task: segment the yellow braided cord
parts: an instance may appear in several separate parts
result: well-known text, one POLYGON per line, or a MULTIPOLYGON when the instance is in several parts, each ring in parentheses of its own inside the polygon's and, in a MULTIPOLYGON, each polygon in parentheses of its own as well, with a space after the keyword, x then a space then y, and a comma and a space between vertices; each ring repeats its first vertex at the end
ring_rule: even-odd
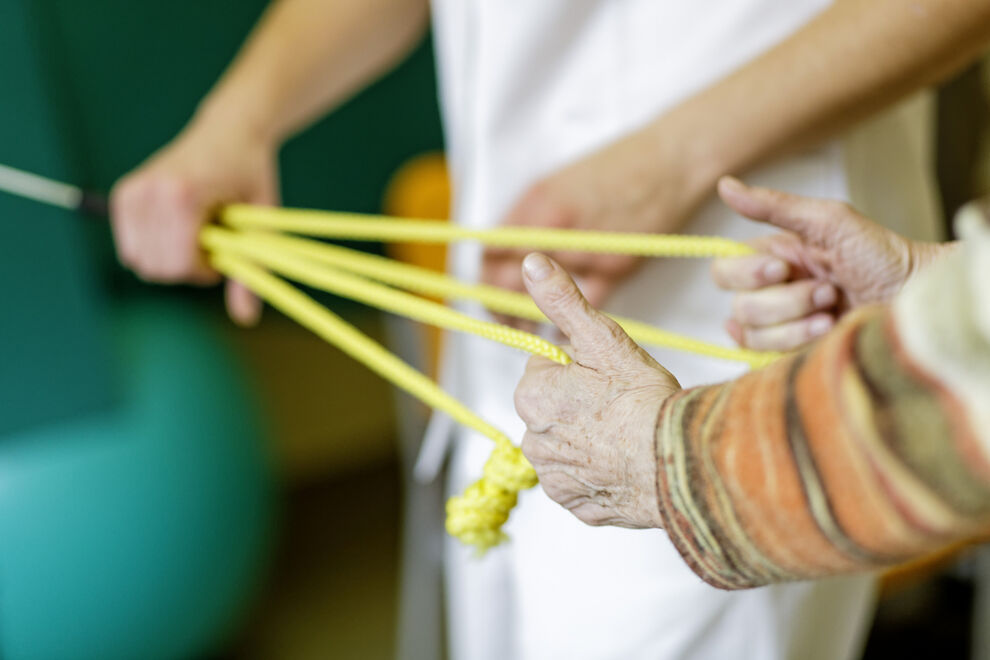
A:
POLYGON ((209 249, 236 253, 253 259, 274 271, 304 284, 415 320, 445 329, 467 332, 549 359, 560 364, 568 364, 571 360, 561 348, 534 334, 496 323, 479 320, 440 304, 414 296, 330 267, 285 253, 267 243, 263 235, 238 235, 228 230, 211 227, 203 230, 202 241, 209 249))
MULTIPOLYGON (((473 318, 404 291, 443 298, 476 301, 493 311, 541 322, 547 320, 527 295, 480 284, 465 284, 444 274, 331 245, 272 232, 287 232, 339 239, 444 243, 468 239, 499 247, 685 257, 740 256, 754 252, 748 246, 718 237, 666 236, 513 227, 478 230, 428 220, 412 221, 375 216, 235 205, 222 209, 221 220, 238 231, 206 226, 200 238, 215 268, 226 276, 239 281, 275 307, 400 388, 463 425, 492 439, 496 447, 485 464, 482 477, 462 494, 447 500, 447 532, 483 552, 505 539, 502 530, 521 490, 537 484, 536 472, 509 438, 465 407, 432 380, 265 268, 297 281, 438 327, 469 332, 566 364, 571 360, 560 348, 533 334, 473 318)), ((613 317, 637 341, 762 366, 779 355, 724 347, 670 333, 635 320, 613 317)))
POLYGON ((638 343, 654 346, 661 346, 672 349, 727 360, 747 363, 751 368, 757 369, 767 365, 781 357, 781 353, 770 351, 758 351, 733 347, 726 347, 667 331, 636 320, 613 316, 612 318, 638 343))
MULTIPOLYGON (((419 267, 325 243, 268 233, 244 232, 237 236, 249 237, 256 254, 281 252, 295 254, 284 263, 295 263, 302 259, 307 259, 350 271, 390 285, 430 296, 447 299, 472 300, 479 302, 491 311, 539 322, 547 322, 545 317, 528 295, 482 284, 467 284, 443 274, 419 267)), ((727 360, 744 362, 754 368, 763 367, 779 357, 779 353, 720 346, 660 329, 635 320, 612 316, 637 343, 670 348, 727 360)))
POLYGON ((498 442, 511 442, 504 434, 482 420, 459 401, 444 391, 431 379, 409 365, 351 325, 284 281, 243 259, 225 252, 211 254, 211 264, 222 274, 243 284, 274 307, 398 387, 408 392, 428 405, 444 412, 456 421, 498 442))
POLYGON ((504 226, 491 229, 475 229, 433 220, 398 219, 380 216, 297 209, 291 209, 235 204, 221 209, 220 220, 229 226, 241 229, 265 229, 328 238, 371 241, 444 243, 466 240, 472 240, 494 247, 623 254, 647 257, 713 257, 744 256, 755 252, 748 245, 719 237, 580 231, 576 230, 504 226))
POLYGON ((520 450, 502 433, 470 411, 462 403, 445 392, 432 380, 403 361, 373 340, 287 283, 246 261, 221 250, 212 254, 211 263, 219 272, 242 283, 274 307, 392 383, 435 409, 443 411, 460 424, 477 431, 495 441, 495 449, 486 462, 482 478, 469 487, 463 495, 450 498, 447 505, 447 533, 483 552, 505 539, 501 529, 516 503, 518 491, 537 485, 537 475, 520 450))
POLYGON ((449 497, 446 506, 446 531, 465 544, 475 547, 480 555, 506 539, 502 529, 517 501, 519 491, 535 486, 538 482, 535 471, 517 446, 506 440, 496 440, 496 446, 484 465, 482 477, 466 489, 462 495, 449 497))

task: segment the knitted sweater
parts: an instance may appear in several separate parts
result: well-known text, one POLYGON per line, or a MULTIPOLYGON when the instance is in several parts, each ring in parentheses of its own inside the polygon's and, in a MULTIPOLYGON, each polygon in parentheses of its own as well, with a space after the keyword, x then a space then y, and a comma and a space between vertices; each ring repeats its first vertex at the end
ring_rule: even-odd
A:
POLYGON ((863 308, 851 313, 825 338, 808 349, 730 383, 685 390, 665 401, 657 424, 658 490, 665 529, 688 564, 706 581, 720 588, 737 589, 863 570, 904 561, 990 529, 990 231, 973 215, 960 223, 966 237, 961 248, 912 279, 892 305, 863 308))

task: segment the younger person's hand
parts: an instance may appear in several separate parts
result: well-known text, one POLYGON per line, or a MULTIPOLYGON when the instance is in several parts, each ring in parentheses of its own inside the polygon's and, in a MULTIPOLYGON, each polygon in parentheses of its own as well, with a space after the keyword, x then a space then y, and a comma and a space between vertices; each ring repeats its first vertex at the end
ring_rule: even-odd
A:
MULTIPOLYGON (((110 200, 112 226, 119 260, 140 277, 150 282, 207 285, 215 283, 221 278, 209 265, 199 243, 199 232, 221 205, 235 201, 275 206, 279 199, 275 147, 249 131, 234 124, 215 121, 209 123, 194 121, 182 134, 115 185, 110 200)), ((227 306, 232 319, 243 324, 253 324, 260 317, 261 303, 245 288, 234 282, 227 282, 227 306)))
MULTIPOLYGON (((524 193, 503 220, 503 225, 596 231, 644 233, 672 233, 682 226, 710 189, 686 163, 678 151, 678 132, 671 129, 669 134, 653 126, 632 133, 542 178, 524 193)), ((593 306, 601 306, 614 288, 635 270, 640 261, 633 256, 572 252, 557 252, 550 255, 579 281, 583 292, 593 306)), ((482 280, 488 284, 518 291, 525 290, 520 268, 526 250, 488 248, 483 259, 482 280)))

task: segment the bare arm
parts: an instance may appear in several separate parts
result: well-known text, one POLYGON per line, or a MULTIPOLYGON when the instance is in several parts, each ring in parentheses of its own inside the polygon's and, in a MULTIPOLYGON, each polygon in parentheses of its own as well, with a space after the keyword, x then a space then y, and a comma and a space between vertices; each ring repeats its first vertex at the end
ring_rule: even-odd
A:
MULTIPOLYGON (((223 78, 208 95, 182 133, 116 185, 111 198, 111 213, 116 246, 121 261, 143 278, 154 282, 210 284, 220 277, 207 264, 198 242, 199 230, 217 206, 228 202, 279 203, 277 154, 282 142, 391 67, 414 45, 426 26, 428 0, 281 0, 270 7, 223 78)), ((254 322, 260 313, 260 304, 244 288, 229 282, 227 301, 231 316, 244 323, 254 322)))
POLYGON ((698 175, 697 185, 708 193, 722 174, 742 172, 776 157, 826 139, 921 88, 940 81, 976 58, 990 43, 990 0, 839 0, 782 43, 654 122, 651 134, 667 141, 674 125, 691 137, 686 142, 686 158, 698 175))
POLYGON ((226 73, 201 106, 201 114, 212 119, 219 116, 224 121, 236 118, 245 119, 266 138, 278 143, 325 113, 396 64, 421 38, 427 25, 428 0, 279 0, 269 8, 226 73))
MULTIPOLYGON (((736 174, 829 137, 917 90, 942 79, 976 57, 990 41, 990 0, 839 0, 790 37, 720 81, 660 115, 640 129, 535 183, 520 199, 504 220, 507 224, 598 230, 669 233, 678 231, 713 190, 721 175, 736 174)), ((616 284, 632 271, 637 262, 629 257, 562 254, 553 256, 582 279, 582 287, 594 305, 600 304, 616 284)), ((522 254, 488 251, 483 279, 492 284, 523 290, 519 266, 522 254)))

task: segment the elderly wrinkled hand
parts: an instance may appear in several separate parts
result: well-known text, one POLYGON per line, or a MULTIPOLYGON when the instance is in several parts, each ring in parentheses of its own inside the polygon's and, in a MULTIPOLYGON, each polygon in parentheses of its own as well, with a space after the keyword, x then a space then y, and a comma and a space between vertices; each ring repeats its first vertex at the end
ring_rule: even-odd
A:
POLYGON ((573 362, 563 366, 540 357, 532 357, 515 393, 516 410, 527 426, 521 449, 537 471, 544 492, 587 524, 642 528, 661 526, 656 481, 658 469, 654 429, 663 400, 680 389, 676 379, 629 338, 615 322, 590 306, 568 274, 558 265, 543 255, 532 254, 523 262, 524 282, 537 305, 571 342, 573 362))
POLYGON ((727 327, 734 339, 743 346, 763 350, 788 350, 796 348, 828 332, 839 316, 849 309, 865 304, 890 301, 917 269, 932 259, 939 249, 937 245, 914 242, 882 227, 842 202, 802 197, 768 189, 747 186, 735 179, 725 178, 719 183, 719 195, 732 209, 746 217, 785 229, 786 233, 753 242, 760 255, 716 260, 712 267, 713 278, 720 287, 737 292, 727 327))

